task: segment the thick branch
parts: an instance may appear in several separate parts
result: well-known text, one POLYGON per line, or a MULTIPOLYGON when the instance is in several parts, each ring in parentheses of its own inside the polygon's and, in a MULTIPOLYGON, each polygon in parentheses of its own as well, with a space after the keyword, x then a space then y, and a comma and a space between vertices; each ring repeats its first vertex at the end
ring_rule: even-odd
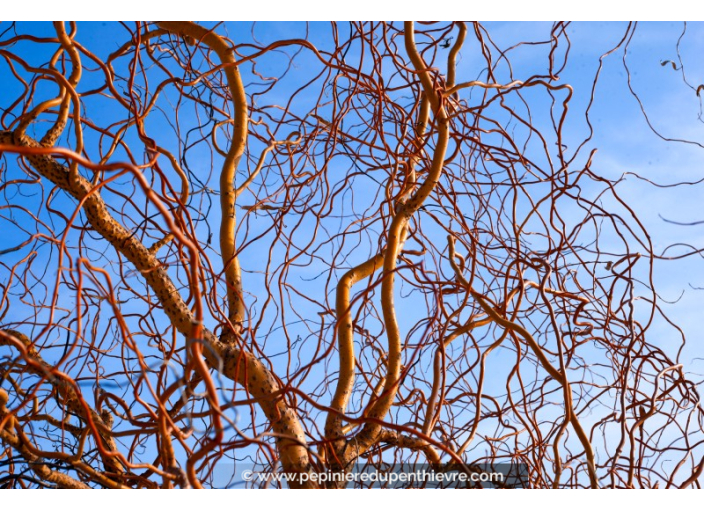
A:
POLYGON ((345 273, 338 283, 336 297, 337 331, 340 367, 340 372, 338 381, 330 407, 335 411, 328 413, 325 430, 327 438, 340 439, 343 434, 342 420, 340 414, 345 412, 352 392, 355 373, 355 361, 353 328, 350 299, 351 287, 361 280, 368 277, 381 267, 384 257, 382 253, 351 269, 345 273))
POLYGON ((243 291, 239 261, 236 255, 235 235, 236 219, 235 204, 237 195, 234 182, 237 167, 246 147, 248 131, 248 107, 244 88, 233 52, 233 49, 227 41, 214 32, 191 22, 161 22, 156 24, 161 28, 185 37, 190 37, 215 51, 223 65, 234 107, 234 130, 231 144, 227 152, 220 176, 220 196, 221 212, 220 245, 226 278, 229 319, 234 326, 241 326, 244 319, 243 291))
MULTIPOLYGON (((11 150, 24 153, 36 171, 75 198, 82 201, 88 220, 92 227, 96 231, 139 270, 156 295, 171 323, 179 332, 188 338, 198 337, 194 333, 194 328, 202 326, 195 321, 192 311, 188 308, 165 270, 153 253, 111 216, 103 199, 84 178, 70 179, 68 169, 46 153, 47 149, 40 148, 36 142, 25 136, 19 138, 16 145, 12 133, 0 131, 0 150, 11 150)), ((305 471, 309 469, 309 459, 303 430, 295 412, 285 404, 278 383, 273 375, 263 364, 251 355, 231 345, 225 345, 210 331, 203 328, 203 338, 206 345, 202 352, 210 366, 247 389, 256 400, 269 420, 276 435, 278 448, 282 464, 287 471, 305 471)))
MULTIPOLYGON (((448 116, 442 103, 442 97, 434 87, 432 78, 415 45, 413 22, 405 22, 405 37, 406 49, 413 66, 418 74, 423 88, 423 97, 427 99, 435 115, 435 127, 437 131, 437 138, 435 150, 426 180, 409 200, 400 206, 388 232, 384 263, 384 276, 381 292, 383 318, 386 327, 389 347, 388 351, 387 374, 382 394, 372 406, 367 416, 380 421, 387 414, 395 398, 398 388, 401 369, 401 360, 402 342, 394 305, 394 285, 398 254, 403 242, 403 233, 409 220, 423 204, 437 184, 442 171, 449 140, 448 116)), ((373 422, 365 426, 355 439, 356 446, 363 450, 374 443, 381 429, 379 425, 373 422)))

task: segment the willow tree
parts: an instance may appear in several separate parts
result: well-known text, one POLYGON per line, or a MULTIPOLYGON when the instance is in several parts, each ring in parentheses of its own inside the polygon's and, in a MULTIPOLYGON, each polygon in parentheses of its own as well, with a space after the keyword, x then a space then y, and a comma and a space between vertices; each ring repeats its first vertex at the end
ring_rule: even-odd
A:
POLYGON ((649 274, 654 252, 648 233, 595 163, 591 131, 576 143, 571 120, 588 118, 590 105, 572 106, 576 86, 593 94, 598 79, 571 85, 558 79, 570 62, 566 25, 558 22, 544 38, 502 49, 483 25, 462 23, 362 23, 301 26, 202 25, 190 22, 137 23, 108 29, 60 23, 6 25, 0 40, 3 84, 0 149, 3 153, 0 279, 0 475, 6 487, 208 487, 242 461, 292 473, 351 470, 358 463, 407 462, 523 465, 526 487, 632 487, 695 484, 700 472, 701 415, 696 390, 678 359, 649 340, 648 328, 665 322, 649 274), (510 57, 520 48, 538 50, 540 57, 514 71, 510 57))

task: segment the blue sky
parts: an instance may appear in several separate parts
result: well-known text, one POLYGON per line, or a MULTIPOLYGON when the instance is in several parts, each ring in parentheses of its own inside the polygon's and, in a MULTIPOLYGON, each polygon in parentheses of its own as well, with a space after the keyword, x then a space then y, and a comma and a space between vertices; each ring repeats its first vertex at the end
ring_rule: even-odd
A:
MULTIPOLYGON (((704 248, 704 225, 679 226, 664 219, 687 223, 704 219, 700 185, 659 188, 632 174, 662 184, 696 181, 704 177, 701 170, 704 127, 700 117, 702 105, 695 88, 704 82, 704 62, 701 58, 704 24, 665 23, 640 23, 628 43, 604 58, 589 115, 594 133, 571 163, 575 169, 585 164, 592 149, 597 149, 591 167, 596 173, 612 180, 624 176, 616 191, 636 213, 651 237, 657 254, 678 243, 704 248), (663 138, 686 141, 665 141, 653 132, 653 127, 663 138), (627 65, 631 78, 629 91, 627 65)), ((240 240, 258 239, 241 253, 245 285, 254 323, 264 316, 259 343, 282 374, 310 361, 318 333, 317 322, 308 321, 322 311, 316 303, 306 301, 307 296, 333 305, 333 295, 324 296, 323 259, 295 268, 285 277, 297 282, 306 281, 305 294, 295 298, 296 306, 284 319, 274 301, 267 304, 262 297, 270 261, 283 255, 279 245, 270 248, 272 217, 262 212, 242 215, 238 235, 240 240)), ((569 158, 590 133, 584 114, 592 93, 592 83, 602 56, 616 46, 625 34, 626 23, 575 23, 567 28, 571 43, 568 63, 557 82, 571 84, 574 90, 564 130, 565 151, 569 158)), ((701 368, 701 300, 704 284, 699 255, 677 260, 653 262, 653 276, 663 309, 684 332, 688 342, 678 361, 685 364, 685 371, 698 381, 701 368)), ((324 48, 332 34, 327 24, 284 23, 258 24, 253 28, 229 21, 219 29, 239 44, 305 37, 324 48)), ((309 52, 302 51, 279 84, 261 97, 249 98, 262 104, 287 104, 294 91, 322 66, 309 52)), ((499 61, 496 71, 497 82, 502 83, 545 72, 548 46, 522 46, 510 51, 511 68, 499 61)), ((499 48, 508 48, 523 40, 546 40, 551 23, 486 23, 486 28, 499 48)), ((98 23, 83 23, 79 25, 79 40, 104 59, 125 37, 122 29, 98 23)), ((201 188, 216 188, 219 159, 200 146, 192 151, 189 163, 203 187, 193 186, 195 201, 217 199, 201 188)), ((325 243, 327 236, 351 227, 343 213, 326 219, 320 232, 309 221, 283 226, 301 247, 308 242, 325 243)), ((179 152, 174 123, 167 121, 176 96, 167 90, 159 105, 164 110, 147 120, 148 132, 166 147, 179 152)), ((377 202, 375 183, 363 174, 353 180, 354 196, 341 188, 340 207, 363 209, 377 202)), ((476 42, 469 42, 459 57, 458 82, 487 77, 476 42)), ((423 296, 409 294, 400 279, 397 286, 402 334, 407 334, 416 323, 415 306, 423 306, 423 296)), ((660 319, 651 327, 650 340, 675 358, 682 342, 675 329, 660 319)), ((542 129, 550 130, 550 98, 536 89, 523 93, 535 113, 534 123, 542 129)), ((358 235, 358 249, 350 250, 344 266, 333 271, 333 282, 348 268, 372 254, 378 239, 372 234, 358 235)), ((90 118, 100 124, 125 117, 106 100, 94 97, 87 105, 90 118)), ((257 62, 256 72, 264 76, 279 74, 294 50, 273 53, 257 62)), ((281 183, 273 172, 255 181, 251 194, 244 194, 240 204, 249 205, 281 183)), ((12 49, 36 66, 45 62, 52 48, 25 42, 12 49)), ((497 352, 487 386, 504 383, 512 351, 497 352)), ((317 95, 306 91, 291 100, 291 111, 304 120, 317 101, 317 95)), ((301 389, 315 393, 323 370, 335 370, 337 361, 332 355, 327 363, 316 366, 301 389)), ((21 89, 4 64, 0 63, 0 79, 5 87, 1 107, 21 89)), ((45 283, 56 277, 57 254, 42 246, 38 255, 51 278, 36 277, 45 283)), ((4 223, 5 237, 0 240, 0 251, 16 245, 25 235, 4 223)), ((248 93, 266 90, 252 68, 245 65, 243 72, 248 93)), ((185 111, 177 126, 187 133, 205 110, 185 111)), ((23 321, 29 311, 15 302, 6 320, 23 321)), ((50 24, 20 25, 34 35, 52 34, 50 24)), ((87 136, 87 153, 94 159, 99 158, 97 135, 87 136)), ((100 73, 86 73, 80 91, 100 83, 100 73)), ((580 212, 567 200, 560 210, 567 222, 580 212)), ((618 252, 618 240, 606 231, 599 243, 618 252)), ((216 201, 206 215, 216 231, 219 220, 216 201)), ((124 312, 138 312, 145 304, 134 299, 123 307, 124 312)), ((73 295, 63 294, 66 321, 71 316, 73 295)), ((604 208, 629 214, 612 199, 604 197, 604 208)), ((44 200, 39 194, 21 199, 28 209, 44 200)), ((1 256, 10 265, 28 254, 22 251, 1 256)), ((527 153, 539 163, 545 159, 533 145, 528 145, 527 153)), ((595 183, 585 184, 584 194, 593 196, 602 190, 595 183)), ((209 232, 204 221, 196 228, 200 238, 207 239, 209 232)), ((70 200, 59 196, 54 204, 73 210, 70 200)), ((334 242, 317 253, 332 256, 338 245, 334 242)), ((257 155, 263 146, 252 137, 249 150, 257 155)), ((638 276, 647 280, 647 264, 638 263, 638 276)), ((671 256, 687 252, 687 248, 673 247, 665 253, 671 256)), ((135 273, 126 279, 139 290, 141 281, 135 273)), ((157 317, 152 327, 164 330, 167 325, 157 317)), ((10 275, 0 268, 0 280, 4 285, 10 275)), ((230 383, 224 382, 223 396, 229 398, 230 383)), ((112 206, 121 206, 119 196, 110 197, 112 206)), ((96 241, 95 250, 106 250, 106 244, 96 241)), ((119 149, 111 160, 127 157, 119 149)), ((109 323, 101 322, 100 333, 109 330, 109 323)), ((524 135, 519 126, 513 126, 518 138, 524 135)), ((239 424, 248 427, 246 411, 239 424)), ((433 223, 428 217, 420 218, 425 226, 433 223)), ((428 234, 443 239, 443 231, 428 234)), ((429 370, 428 357, 420 364, 429 370)), ((4 198, 12 204, 17 194, 4 198)), ((560 100, 566 95, 561 91, 554 95, 560 100)), ((549 152, 553 158, 557 152, 551 145, 549 152)), ((461 352, 464 343, 452 347, 461 352)), ((328 391, 320 399, 327 404, 328 391)), ((348 171, 343 160, 338 168, 348 171)), ((136 141, 134 132, 126 139, 136 141)), ((559 101, 553 112, 560 113, 559 101)), ((281 138, 289 132, 274 133, 281 138)), ((358 57, 352 49, 350 59, 358 57)), ((210 328, 216 319, 209 317, 210 328)))

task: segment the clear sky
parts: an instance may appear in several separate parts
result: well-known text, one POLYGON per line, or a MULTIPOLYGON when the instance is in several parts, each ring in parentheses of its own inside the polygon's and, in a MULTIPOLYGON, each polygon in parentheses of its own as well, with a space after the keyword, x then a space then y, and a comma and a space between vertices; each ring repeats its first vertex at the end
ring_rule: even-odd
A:
MULTIPOLYGON (((688 345, 678 354, 682 342, 675 329, 660 318, 651 327, 650 340, 683 365, 695 381, 702 370, 701 300, 704 295, 704 274, 701 255, 677 256, 704 248, 704 227, 703 184, 672 184, 696 182, 704 178, 704 125, 702 115, 704 72, 704 23, 644 23, 629 31, 627 23, 575 23, 568 26, 569 58, 556 83, 572 85, 573 92, 561 140, 574 168, 584 165, 593 149, 597 149, 590 166, 598 175, 614 180, 623 177, 615 189, 636 214, 651 237, 655 254, 675 260, 655 260, 653 276, 662 309, 685 333, 688 345)), ((274 304, 262 299, 270 258, 282 255, 274 249, 260 248, 254 243, 241 254, 246 291, 256 320, 268 314, 260 344, 278 370, 304 365, 312 356, 294 357, 300 345, 315 344, 318 332, 304 317, 319 317, 320 303, 306 301, 306 297, 325 294, 325 278, 317 279, 327 268, 314 262, 292 270, 288 277, 307 284, 295 308, 304 318, 292 314, 284 318, 274 304), (281 329, 285 324, 289 339, 282 339, 281 329)), ((512 66, 497 58, 496 83, 507 83, 545 72, 550 46, 515 45, 523 40, 543 41, 550 37, 551 23, 489 23, 485 25, 496 46, 506 50, 512 66)), ((321 65, 309 51, 296 54, 284 78, 269 92, 262 76, 279 75, 294 51, 272 53, 257 61, 257 67, 242 66, 250 102, 284 105, 321 65)), ((282 38, 305 38, 322 47, 330 43, 333 34, 326 23, 260 23, 253 26, 229 21, 219 28, 247 53, 249 43, 263 44, 282 38)), ((200 146, 192 150, 189 161, 194 179, 193 195, 206 206, 197 228, 200 239, 208 239, 219 221, 216 198, 208 188, 217 188, 217 172, 212 171, 222 159, 200 146)), ((159 103, 161 112, 148 119, 148 132, 176 154, 181 148, 173 132, 179 129, 185 143, 200 136, 197 129, 188 129, 202 120, 189 110, 173 123, 173 97, 166 93, 159 103)), ((79 23, 79 40, 103 59, 125 41, 119 26, 96 23, 79 23)), ((549 131, 565 94, 556 92, 557 104, 551 105, 549 96, 528 90, 523 97, 530 103, 535 127, 549 131)), ((322 233, 313 224, 285 225, 293 240, 322 242, 329 232, 349 227, 343 214, 324 219, 322 233)), ((479 46, 474 40, 459 55, 458 82, 487 78, 479 46)), ((266 241, 271 232, 270 216, 261 212, 242 215, 238 237, 266 241)), ((364 208, 364 203, 375 204, 373 175, 369 173, 353 180, 357 195, 340 200, 344 207, 364 208)), ((398 317, 404 336, 417 323, 413 306, 423 306, 423 297, 405 294, 402 284, 398 287, 398 300, 404 304, 398 317)), ((5 62, 0 61, 1 107, 4 111, 22 87, 5 62)), ((91 121, 104 125, 125 115, 98 98, 90 98, 86 104, 91 121)), ((11 49, 36 67, 46 62, 53 48, 25 42, 11 49)), ((314 127, 309 116, 318 98, 308 91, 295 97, 290 112, 314 127)), ((255 181, 256 191, 244 195, 239 205, 250 206, 266 191, 280 184, 273 174, 255 181)), ((25 240, 26 231, 5 221, 0 253, 25 240)), ((360 248, 345 259, 345 269, 369 256, 378 240, 370 237, 360 240, 360 248)), ((486 382, 505 383, 511 351, 497 354, 498 365, 486 382)), ((53 35, 51 24, 21 24, 18 28, 38 36, 53 35)), ((47 281, 56 277, 57 254, 45 251, 38 254, 46 261, 47 281)), ((97 133, 86 136, 86 153, 96 161, 99 157, 97 133)), ((87 73, 80 86, 82 91, 101 84, 100 73, 87 73)), ((17 303, 5 320, 24 321, 29 310, 17 303)), ((8 267, 28 254, 21 250, 0 256, 8 267)), ((314 392, 317 384, 316 371, 324 368, 317 365, 301 389, 314 392)), ((607 229, 599 241, 606 251, 619 242, 607 229)), ((605 196, 601 204, 626 216, 629 212, 605 196)), ((532 142, 526 142, 526 155, 540 162, 542 157, 532 142)), ((41 194, 21 198, 30 209, 42 201, 41 194)), ((131 302, 122 308, 125 313, 142 311, 143 303, 131 302)), ((507 120, 506 129, 525 137, 522 126, 507 120)), ((256 155, 264 146, 252 136, 248 150, 256 155)), ((582 191, 588 196, 601 192, 599 186, 587 183, 582 191)), ((648 264, 640 264, 636 274, 645 281, 648 277, 648 264)), ((573 205, 566 202, 561 212, 569 220, 573 205)), ((565 44, 555 56, 557 67, 565 55, 565 44)), ((11 275, 0 268, 0 281, 4 286, 11 275)), ((54 204, 68 206, 72 202, 59 196, 54 204)), ((17 195, 4 196, 3 205, 17 200, 17 195)), ((139 287, 138 274, 125 277, 139 287)), ((127 157, 119 149, 110 161, 127 157)), ((113 195, 110 204, 118 208, 121 199, 113 195)), ((72 296, 67 295, 64 305, 70 310, 72 296)), ((343 268, 336 268, 332 280, 339 278, 343 268)), ((334 303, 334 295, 316 298, 334 303)), ((212 327, 216 319, 208 315, 206 322, 212 327)), ((521 100, 512 96, 512 104, 520 106, 521 100)), ((283 115, 280 110, 272 109, 272 116, 283 115)), ((334 355, 328 367, 337 368, 334 355)), ((125 140, 139 140, 133 132, 125 140)), ((420 213, 427 226, 432 220, 420 213)), ((352 47, 350 61, 358 57, 352 47)), ((7 40, 13 34, 5 33, 0 40, 7 40)), ((251 171, 252 161, 242 163, 251 171)), ((165 326, 157 320, 155 329, 165 326)))

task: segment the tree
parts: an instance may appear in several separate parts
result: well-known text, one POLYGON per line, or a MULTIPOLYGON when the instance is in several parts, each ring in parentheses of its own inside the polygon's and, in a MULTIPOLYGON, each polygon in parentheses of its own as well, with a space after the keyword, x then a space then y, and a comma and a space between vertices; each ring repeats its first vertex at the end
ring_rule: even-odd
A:
MULTIPOLYGON (((579 89, 590 101, 573 102, 574 87, 559 78, 568 67, 568 24, 555 23, 545 38, 500 48, 483 25, 462 23, 306 25, 304 36, 281 36, 291 27, 231 27, 183 22, 138 23, 113 29, 57 22, 52 25, 8 25, 0 37, 3 85, 0 149, 3 153, 0 331, 0 471, 5 487, 208 487, 237 462, 250 462, 291 473, 348 472, 358 463, 409 462, 523 465, 522 484, 533 487, 637 487, 697 485, 702 469, 702 417, 696 386, 677 357, 652 340, 648 329, 667 322, 651 276, 656 254, 649 234, 617 191, 619 183, 597 171, 589 116, 601 68, 579 89), (535 50, 540 58, 524 63, 521 52, 535 50), (583 137, 570 128, 581 117, 583 137)), ((627 46, 632 27, 603 58, 627 46)), ((297 480, 292 487, 341 486, 297 480)))

